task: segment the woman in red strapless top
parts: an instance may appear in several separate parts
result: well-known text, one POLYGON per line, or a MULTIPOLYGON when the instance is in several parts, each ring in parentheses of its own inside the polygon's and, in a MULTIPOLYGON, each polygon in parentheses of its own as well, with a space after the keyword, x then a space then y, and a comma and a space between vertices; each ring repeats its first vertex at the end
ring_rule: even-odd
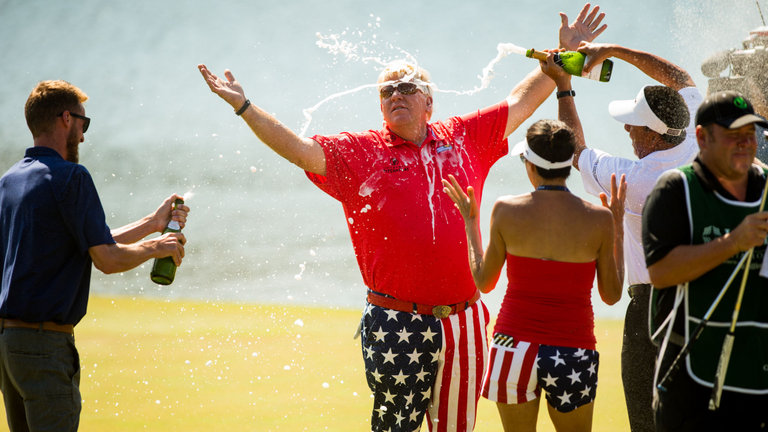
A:
MULTIPOLYGON (((593 326, 591 290, 595 275, 600 296, 605 303, 613 304, 621 298, 623 278, 622 236, 623 203, 626 187, 623 175, 618 185, 613 178, 610 198, 601 196, 603 206, 591 204, 570 193, 566 186, 576 141, 584 139, 579 126, 576 133, 561 121, 542 120, 529 127, 526 140, 513 147, 512 156, 521 155, 530 181, 535 191, 521 195, 500 197, 493 206, 488 248, 483 253, 478 220, 479 211, 471 186, 465 192, 452 176, 443 181, 445 189, 463 216, 467 233, 470 265, 477 288, 484 293, 494 289, 503 266, 507 262, 509 283, 494 331, 494 341, 483 386, 483 396, 496 401, 505 430, 535 430, 541 389, 545 391, 551 418, 557 430, 587 430, 591 428, 598 363, 593 326)), ((560 118, 569 115, 576 118, 573 97, 559 97, 560 118)), ((570 91, 570 80, 550 75, 558 84, 558 92, 570 91)))

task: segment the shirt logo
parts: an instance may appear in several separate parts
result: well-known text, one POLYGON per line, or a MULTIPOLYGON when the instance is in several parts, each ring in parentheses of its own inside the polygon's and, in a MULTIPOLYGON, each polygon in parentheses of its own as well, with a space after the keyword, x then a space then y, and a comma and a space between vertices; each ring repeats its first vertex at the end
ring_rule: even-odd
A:
MULTIPOLYGON (((702 240, 706 243, 712 241, 717 238, 722 236, 723 234, 719 227, 712 225, 704 227, 702 234, 702 240)), ((727 229, 725 229, 725 233, 728 233, 730 231, 727 229)))
POLYGON ((453 149, 452 145, 448 143, 446 143, 436 148, 436 153, 439 154, 446 151, 451 150, 453 149))
POLYGON ((393 157, 392 157, 390 161, 390 166, 385 168, 384 167, 384 172, 389 173, 403 172, 408 171, 408 168, 401 163, 397 158, 393 157))

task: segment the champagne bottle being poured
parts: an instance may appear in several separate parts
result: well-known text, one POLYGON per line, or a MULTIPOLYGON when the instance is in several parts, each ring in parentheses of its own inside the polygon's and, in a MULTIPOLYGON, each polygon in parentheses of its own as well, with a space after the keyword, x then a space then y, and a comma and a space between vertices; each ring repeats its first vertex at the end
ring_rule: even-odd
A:
MULTIPOLYGON (((589 73, 585 73, 583 69, 587 56, 577 51, 566 51, 554 53, 554 62, 571 75, 583 77, 603 82, 609 82, 612 72, 613 63, 610 59, 606 59, 601 65, 593 67, 589 73)), ((546 60, 547 53, 533 49, 530 49, 525 52, 526 57, 533 58, 540 60, 546 60)))

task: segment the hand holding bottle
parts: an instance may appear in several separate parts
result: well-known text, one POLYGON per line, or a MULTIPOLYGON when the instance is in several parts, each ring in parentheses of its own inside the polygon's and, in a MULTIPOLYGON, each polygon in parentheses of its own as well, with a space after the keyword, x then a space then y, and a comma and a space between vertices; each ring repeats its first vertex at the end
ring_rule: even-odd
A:
POLYGON ((179 229, 183 229, 185 225, 190 208, 187 205, 183 204, 183 197, 177 194, 173 194, 164 200, 154 213, 148 216, 152 221, 154 228, 154 232, 163 232, 171 220, 177 221, 179 225, 179 229), (174 205, 176 200, 182 200, 182 204, 174 205))
POLYGON ((557 50, 541 50, 542 53, 546 54, 546 57, 540 58, 540 65, 542 72, 551 78, 556 84, 558 89, 562 88, 565 85, 569 85, 572 75, 567 72, 560 66, 555 63, 554 59, 555 53, 565 52, 564 48, 557 50))
MULTIPOLYGON (((567 72, 572 75, 583 77, 603 82, 609 82, 612 72, 613 62, 610 60, 604 60, 599 68, 593 68, 594 70, 588 73, 584 69, 584 65, 587 60, 585 54, 577 51, 555 51, 553 58, 554 62, 561 67, 567 72)), ((547 52, 530 49, 524 54, 530 58, 534 58, 543 61, 547 60, 547 52)))
POLYGON ((612 57, 613 57, 612 50, 613 45, 604 43, 595 43, 582 41, 579 45, 577 51, 587 56, 583 66, 584 73, 589 73, 595 66, 599 66, 605 61, 612 57))
POLYGON ((168 259, 176 266, 180 266, 185 255, 185 251, 184 246, 186 242, 186 238, 182 232, 168 232, 155 239, 156 243, 156 256, 165 258, 158 258, 161 259, 168 259))
MULTIPOLYGON (((181 264, 181 261, 184 255, 184 244, 186 240, 184 236, 181 232, 182 227, 178 219, 182 217, 186 220, 186 212, 180 209, 184 206, 182 198, 175 195, 173 196, 174 202, 173 209, 170 213, 171 219, 163 231, 163 235, 157 239, 158 243, 157 250, 158 254, 154 261, 150 276, 152 281, 158 284, 165 285, 171 284, 174 280, 177 266, 181 264), (172 215, 177 211, 183 212, 183 214, 172 215)), ((157 213, 162 214, 161 207, 157 213)))

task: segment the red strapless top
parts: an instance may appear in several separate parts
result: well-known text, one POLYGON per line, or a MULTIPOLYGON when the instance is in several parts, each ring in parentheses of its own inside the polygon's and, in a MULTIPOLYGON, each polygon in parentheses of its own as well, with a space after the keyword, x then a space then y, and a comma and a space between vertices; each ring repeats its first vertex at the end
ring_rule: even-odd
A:
POLYGON ((517 339, 540 344, 595 349, 594 320, 591 298, 591 291, 595 276, 596 262, 573 263, 515 256, 507 253, 507 269, 509 284, 495 326, 495 331, 509 335, 517 339))

